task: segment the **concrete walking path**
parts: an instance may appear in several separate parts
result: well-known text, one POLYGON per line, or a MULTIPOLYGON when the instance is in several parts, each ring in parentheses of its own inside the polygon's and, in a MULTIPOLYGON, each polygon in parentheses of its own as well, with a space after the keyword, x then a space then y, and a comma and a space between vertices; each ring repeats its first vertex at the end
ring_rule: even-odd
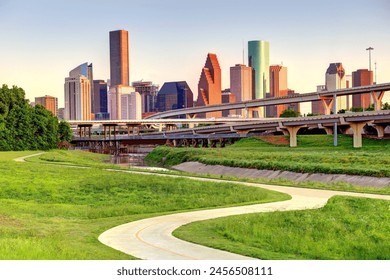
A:
MULTIPOLYGON (((172 236, 172 232, 179 227, 192 222, 234 215, 263 212, 282 211, 312 209, 323 207, 331 196, 342 195, 382 199, 390 200, 390 195, 379 195, 308 189, 289 187, 248 183, 232 182, 286 193, 292 196, 292 200, 270 203, 208 210, 204 210, 174 214, 140 220, 118 226, 108 230, 99 236, 99 241, 110 247, 141 259, 162 260, 249 260, 251 258, 195 244, 178 239, 172 236)), ((192 179, 213 182, 227 182, 221 180, 190 177, 186 177, 192 179)), ((153 174, 154 175, 163 176, 182 177, 177 175, 153 174)))

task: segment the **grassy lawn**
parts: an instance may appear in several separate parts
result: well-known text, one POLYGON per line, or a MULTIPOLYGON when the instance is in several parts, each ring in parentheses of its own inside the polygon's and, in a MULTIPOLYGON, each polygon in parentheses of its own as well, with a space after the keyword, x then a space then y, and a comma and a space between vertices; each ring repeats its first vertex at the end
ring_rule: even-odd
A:
MULTIPOLYGON (((172 148, 161 146, 148 155, 146 159, 150 164, 171 166, 188 161, 196 161, 206 164, 213 165, 217 164, 227 166, 260 169, 293 171, 294 172, 363 175, 381 177, 390 177, 390 140, 383 140, 363 139, 363 148, 359 149, 352 148, 352 138, 340 134, 338 138, 339 146, 333 147, 333 135, 298 135, 298 147, 292 148, 286 145, 274 145, 256 138, 243 139, 225 148, 172 148)), ((390 194, 390 187, 378 189, 378 188, 361 187, 342 182, 337 182, 329 184, 317 182, 295 182, 284 179, 260 179, 250 180, 255 182, 277 184, 293 186, 373 193, 390 194)))
POLYGON ((101 169, 105 156, 79 152, 53 151, 39 157, 49 161, 64 164, 81 164, 95 167, 81 169, 67 166, 58 166, 33 162, 37 159, 31 158, 32 162, 24 163, 16 163, 11 159, 37 152, 0 152, 0 259, 127 259, 131 257, 98 243, 97 237, 107 229, 120 224, 143 218, 177 211, 264 202, 288 199, 286 195, 255 188, 247 187, 229 183, 209 183, 177 178, 167 178, 150 175, 140 175, 106 171, 101 169))
POLYGON ((390 210, 390 201, 347 197, 333 197, 324 208, 316 210, 266 213, 235 216, 193 223, 182 227, 175 231, 174 235, 182 239, 229 251, 262 259, 316 259, 374 260, 379 259, 390 260, 390 210))
POLYGON ((300 135, 298 138, 298 147, 292 148, 286 145, 274 145, 255 138, 242 139, 234 144, 222 149, 196 148, 176 148, 160 147, 147 156, 147 160, 158 163, 163 161, 165 165, 173 165, 187 161, 198 161, 207 164, 218 164, 227 166, 262 169, 291 171, 296 172, 345 174, 375 176, 380 177, 386 176, 390 177, 390 140, 382 140, 364 139, 363 144, 363 148, 359 149, 352 148, 352 138, 342 135, 339 136, 339 147, 333 147, 333 140, 332 135, 300 135))

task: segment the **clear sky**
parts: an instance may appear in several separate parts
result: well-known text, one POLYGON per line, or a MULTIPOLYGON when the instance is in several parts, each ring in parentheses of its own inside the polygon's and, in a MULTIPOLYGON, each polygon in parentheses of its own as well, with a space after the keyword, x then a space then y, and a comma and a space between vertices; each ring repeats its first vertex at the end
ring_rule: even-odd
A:
POLYGON ((390 0, 361 0, 347 1, 333 0, 321 1, 297 0, 293 1, 233 0, 199 0, 195 1, 177 0, 89 0, 77 1, 33 0, 0 0, 0 84, 16 85, 25 89, 28 98, 33 101, 35 96, 52 95, 59 98, 59 105, 63 107, 64 91, 64 79, 73 68, 85 62, 94 63, 94 78, 107 80, 109 76, 109 31, 121 29, 129 30, 130 50, 130 81, 150 80, 161 86, 166 81, 187 80, 196 97, 199 77, 208 52, 216 53, 222 69, 222 81, 224 89, 229 87, 229 67, 242 62, 243 45, 245 50, 245 63, 247 63, 247 40, 266 40, 270 42, 270 64, 282 64, 288 68, 288 86, 298 92, 303 93, 315 91, 317 85, 324 84, 326 70, 330 62, 342 62, 347 73, 363 68, 368 68, 368 56, 367 47, 373 47, 372 66, 377 61, 377 83, 390 82, 390 0))

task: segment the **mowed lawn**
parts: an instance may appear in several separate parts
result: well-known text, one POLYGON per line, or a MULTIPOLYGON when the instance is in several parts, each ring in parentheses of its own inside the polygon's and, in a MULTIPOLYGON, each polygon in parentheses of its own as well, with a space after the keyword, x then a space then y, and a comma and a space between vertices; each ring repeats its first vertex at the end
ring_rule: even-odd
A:
POLYGON ((212 247, 221 249, 244 255, 262 259, 278 259, 285 260, 289 259, 358 260, 390 260, 390 201, 364 198, 340 197, 333 197, 324 208, 315 210, 265 213, 235 216, 193 223, 175 230, 174 235, 182 239, 212 247))
POLYGON ((80 164, 94 166, 89 168, 77 168, 66 166, 59 166, 35 162, 21 163, 13 162, 13 158, 30 154, 35 152, 0 152, 0 259, 131 259, 132 257, 116 251, 99 243, 97 238, 103 232, 112 227, 138 219, 173 212, 204 208, 266 202, 288 199, 287 195, 230 183, 214 183, 175 178, 169 178, 152 175, 140 175, 102 170, 106 157, 80 152, 54 151, 41 156, 46 160, 60 164, 80 164))

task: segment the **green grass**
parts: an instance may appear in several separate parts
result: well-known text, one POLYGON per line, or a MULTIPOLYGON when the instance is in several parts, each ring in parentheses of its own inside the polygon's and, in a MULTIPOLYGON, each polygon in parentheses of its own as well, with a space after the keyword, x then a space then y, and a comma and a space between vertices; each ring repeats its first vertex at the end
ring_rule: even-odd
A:
POLYGON ((379 259, 390 260, 390 201, 347 197, 333 197, 323 209, 313 210, 253 214, 222 218, 194 223, 181 227, 174 232, 174 236, 193 242, 261 259, 308 259, 345 260, 375 260, 379 259))
POLYGON ((22 163, 15 163, 12 158, 37 152, 0 152, 0 259, 128 259, 132 257, 105 246, 98 242, 97 237, 106 230, 117 225, 148 217, 174 212, 195 209, 265 202, 288 199, 286 195, 261 189, 242 186, 236 184, 203 182, 186 179, 161 177, 150 175, 140 175, 102 170, 104 156, 79 152, 59 151, 49 151, 36 163, 34 158, 29 158, 34 162, 22 163), (68 166, 61 166, 39 163, 43 161, 66 164, 81 164, 95 167, 81 169, 68 166))
POLYGON ((197 161, 206 164, 213 165, 217 164, 227 166, 260 169, 293 171, 292 172, 360 175, 382 177, 390 177, 390 140, 382 140, 364 139, 362 149, 352 149, 352 140, 349 136, 339 135, 339 147, 333 147, 333 140, 331 135, 298 135, 299 148, 292 148, 281 145, 275 145, 268 143, 256 138, 243 139, 230 146, 223 148, 212 149, 208 148, 179 148, 159 147, 150 153, 146 158, 149 163, 159 165, 171 166, 188 161, 197 161))

